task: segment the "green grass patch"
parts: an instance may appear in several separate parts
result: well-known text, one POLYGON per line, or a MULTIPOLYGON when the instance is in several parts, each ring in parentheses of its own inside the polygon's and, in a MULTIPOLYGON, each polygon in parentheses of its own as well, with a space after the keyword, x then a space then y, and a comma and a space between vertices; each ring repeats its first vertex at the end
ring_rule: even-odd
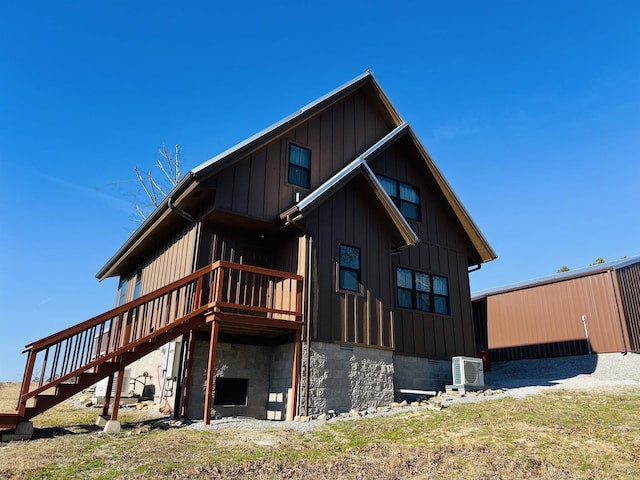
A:
MULTIPOLYGON (((195 431, 187 429, 158 430, 148 424, 132 423, 121 435, 105 436, 97 432, 66 433, 50 438, 9 444, 0 449, 0 477, 31 478, 218 478, 409 478, 450 478, 461 475, 467 478, 539 478, 556 480, 560 478, 640 478, 640 390, 620 390, 613 393, 560 391, 519 400, 508 398, 471 404, 456 405, 440 411, 422 410, 402 412, 388 417, 373 417, 352 421, 326 423, 307 433, 281 429, 195 431)), ((62 415, 76 423, 80 417, 63 410, 62 415)))

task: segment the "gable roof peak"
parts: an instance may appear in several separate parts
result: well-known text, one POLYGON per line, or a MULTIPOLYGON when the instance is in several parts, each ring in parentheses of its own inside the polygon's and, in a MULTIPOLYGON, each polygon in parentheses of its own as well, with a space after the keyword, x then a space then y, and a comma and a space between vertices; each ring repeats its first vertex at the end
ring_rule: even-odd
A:
POLYGON ((206 175, 213 169, 226 161, 251 151, 262 145, 267 141, 293 128, 306 120, 312 115, 329 107, 352 92, 368 84, 372 86, 378 98, 384 106, 386 111, 395 124, 399 126, 404 123, 400 115, 390 101, 374 77, 370 69, 313 101, 305 105, 295 112, 206 161, 189 172, 197 178, 201 178, 206 175))

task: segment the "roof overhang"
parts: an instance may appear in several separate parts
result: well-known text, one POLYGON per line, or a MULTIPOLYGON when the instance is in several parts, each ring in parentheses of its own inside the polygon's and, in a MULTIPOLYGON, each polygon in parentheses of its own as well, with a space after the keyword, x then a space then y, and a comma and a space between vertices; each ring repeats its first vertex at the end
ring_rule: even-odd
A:
POLYGON ((120 269, 124 260, 151 237, 155 231, 171 217, 177 215, 181 201, 196 189, 205 180, 218 173, 231 163, 255 152, 266 143, 294 129, 317 113, 329 108, 356 90, 365 87, 367 92, 376 97, 392 125, 401 125, 403 122, 399 114, 375 79, 372 71, 368 70, 355 78, 303 107, 299 110, 196 167, 189 172, 167 197, 138 228, 125 243, 98 272, 96 276, 99 280, 123 274, 120 269))
POLYGON ((123 262, 137 250, 143 243, 147 242, 157 229, 171 217, 180 215, 176 209, 175 205, 179 203, 198 187, 190 171, 182 180, 168 195, 164 200, 143 222, 134 232, 117 252, 106 263, 97 273, 96 277, 100 280, 119 275, 119 270, 123 262))
POLYGON ((416 148, 425 162, 444 196, 467 235, 478 253, 482 263, 491 261, 497 258, 497 256, 457 196, 431 158, 427 151, 418 138, 412 129, 408 127, 407 132, 416 148))
POLYGON ((306 211, 312 209, 333 193, 357 174, 362 173, 368 181, 389 216, 405 240, 407 245, 413 245, 418 242, 418 237, 386 192, 369 166, 367 161, 393 144, 400 139, 408 136, 425 163, 466 234, 478 253, 482 263, 498 258, 478 228, 413 131, 408 123, 403 123, 396 128, 307 196, 291 208, 280 215, 282 219, 293 218, 297 215, 304 215, 306 211))

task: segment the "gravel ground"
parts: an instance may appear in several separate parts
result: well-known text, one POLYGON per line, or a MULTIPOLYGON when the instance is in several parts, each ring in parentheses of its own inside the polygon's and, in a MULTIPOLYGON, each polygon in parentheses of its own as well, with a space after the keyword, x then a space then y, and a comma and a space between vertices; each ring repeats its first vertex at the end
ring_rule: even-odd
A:
MULTIPOLYGON (((469 403, 506 397, 523 398, 528 395, 539 394, 548 389, 586 390, 613 387, 640 388, 640 354, 603 354, 597 355, 514 361, 492 363, 490 371, 485 373, 485 383, 492 391, 474 395, 443 395, 441 399, 444 407, 459 403, 469 403)), ((313 420, 305 422, 270 421, 245 418, 225 418, 213 421, 208 427, 200 421, 190 422, 186 427, 199 430, 214 430, 226 428, 247 429, 283 429, 303 432, 312 430, 328 420, 313 420)), ((366 415, 369 416, 386 416, 426 407, 406 407, 394 408, 389 411, 366 415)), ((327 422, 352 421, 362 418, 345 415, 332 418, 327 422)))

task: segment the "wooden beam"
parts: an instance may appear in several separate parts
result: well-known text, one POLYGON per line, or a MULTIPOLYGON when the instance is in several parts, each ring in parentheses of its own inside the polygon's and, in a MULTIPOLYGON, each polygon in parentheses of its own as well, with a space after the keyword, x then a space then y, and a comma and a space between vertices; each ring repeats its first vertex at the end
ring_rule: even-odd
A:
POLYGON ((301 330, 303 325, 302 321, 283 320, 264 317, 260 317, 233 313, 221 312, 216 312, 215 319, 218 322, 233 323, 248 325, 267 327, 288 330, 301 330))
POLYGON ((215 365, 218 336, 219 323, 215 320, 210 322, 212 327, 211 332, 209 351, 207 374, 207 379, 205 392, 204 411, 204 424, 209 426, 211 418, 211 408, 213 404, 213 396, 215 377, 215 365))
POLYGON ((183 388, 183 395, 181 409, 181 417, 186 418, 188 404, 192 378, 193 357, 195 353, 196 333, 195 329, 191 329, 189 333, 189 339, 187 349, 187 354, 185 372, 183 379, 184 383, 183 388))
POLYGON ((296 413, 299 381, 301 366, 301 331, 294 332, 294 355, 292 372, 291 393, 291 397, 288 403, 287 414, 287 421, 293 421, 296 413))
POLYGON ((124 379, 124 365, 121 365, 118 371, 118 377, 114 399, 114 402, 112 410, 111 420, 117 421, 118 413, 120 402, 121 393, 124 379))
POLYGON ((108 378, 107 386, 106 388, 104 401, 102 413, 103 417, 108 415, 109 406, 112 393, 114 377, 114 374, 111 374, 108 378))

